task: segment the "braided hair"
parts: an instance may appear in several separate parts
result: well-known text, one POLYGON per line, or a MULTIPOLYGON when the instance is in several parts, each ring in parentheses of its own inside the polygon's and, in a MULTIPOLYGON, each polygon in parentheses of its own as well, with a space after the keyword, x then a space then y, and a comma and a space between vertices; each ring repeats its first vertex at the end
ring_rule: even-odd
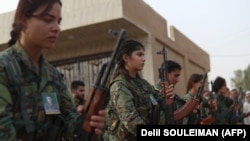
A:
POLYGON ((21 32, 24 28, 25 25, 24 24, 25 19, 30 19, 33 15, 32 14, 41 6, 45 4, 48 4, 46 8, 43 12, 35 16, 40 16, 45 14, 52 8, 53 4, 57 2, 62 6, 61 0, 19 0, 19 1, 14 18, 14 21, 12 25, 12 29, 10 33, 11 38, 8 42, 8 47, 9 47, 16 43, 17 39, 18 41, 21 35, 21 32))
MULTIPOLYGON (((131 56, 133 52, 140 49, 144 49, 144 47, 140 42, 133 40, 128 40, 124 41, 121 45, 121 47, 118 52, 116 56, 116 62, 117 66, 114 73, 113 79, 115 79, 119 74, 123 74, 127 80, 128 79, 130 78, 128 71, 127 69, 126 71, 125 65, 125 61, 123 59, 123 55, 125 55, 125 54, 129 56, 131 56)), ((137 76, 139 77, 138 73, 137 76)))

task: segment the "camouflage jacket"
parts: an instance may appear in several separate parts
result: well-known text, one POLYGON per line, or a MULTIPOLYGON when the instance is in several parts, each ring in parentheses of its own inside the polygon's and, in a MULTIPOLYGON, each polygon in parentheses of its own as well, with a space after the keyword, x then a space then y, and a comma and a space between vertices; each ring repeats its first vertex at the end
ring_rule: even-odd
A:
POLYGON ((2 52, 8 52, 9 57, 14 57, 15 62, 13 61, 7 62, 15 67, 15 69, 11 69, 2 61, 6 61, 4 57, 1 57, 0 64, 0 94, 1 92, 0 101, 0 140, 13 141, 20 139, 25 140, 39 141, 46 140, 45 138, 55 133, 53 126, 61 128, 66 138, 72 139, 73 129, 71 126, 75 125, 78 114, 76 114, 75 108, 73 105, 73 99, 65 84, 61 74, 41 56, 40 59, 40 65, 39 74, 36 70, 34 65, 28 55, 18 42, 2 52), (45 108, 43 102, 43 97, 44 93, 48 95, 53 94, 57 99, 59 107, 59 114, 45 114, 45 108), (12 75, 10 71, 14 71, 20 69, 22 74, 14 73, 12 75), (55 121, 59 125, 54 125, 55 121), (13 82, 14 79, 19 80, 13 82), (12 65, 16 63, 19 65, 12 65))
POLYGON ((232 108, 231 110, 231 106, 233 102, 231 99, 220 95, 218 93, 214 96, 216 96, 217 106, 217 111, 213 112, 212 114, 215 119, 214 125, 215 124, 233 124, 232 121, 234 114, 233 114, 234 112, 232 108))
POLYGON ((108 139, 106 140, 113 141, 118 141, 122 140, 135 141, 137 134, 136 126, 139 125, 160 124, 160 115, 161 109, 159 106, 162 100, 159 95, 158 91, 155 90, 152 85, 145 80, 140 78, 135 78, 127 80, 122 76, 118 76, 112 83, 110 89, 110 100, 107 107, 107 119, 106 123, 107 127, 108 139), (151 119, 156 119, 159 121, 154 121, 151 119))
MULTIPOLYGON (((200 110, 199 110, 195 108, 196 109, 193 109, 191 113, 183 119, 183 124, 185 125, 190 124, 188 125, 193 124, 199 124, 199 123, 201 119, 200 114, 200 110)), ((183 95, 183 99, 186 101, 190 100, 188 99, 193 99, 195 96, 195 94, 193 93, 187 93, 184 97, 183 95)))
POLYGON ((85 101, 85 99, 81 99, 77 97, 73 97, 75 106, 76 108, 80 105, 84 105, 85 101))

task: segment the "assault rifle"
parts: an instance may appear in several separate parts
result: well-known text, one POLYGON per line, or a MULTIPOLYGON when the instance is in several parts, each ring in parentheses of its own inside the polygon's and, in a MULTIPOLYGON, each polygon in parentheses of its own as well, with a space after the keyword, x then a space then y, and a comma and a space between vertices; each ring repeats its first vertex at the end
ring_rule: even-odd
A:
POLYGON ((174 119, 175 121, 179 121, 181 120, 189 114, 196 106, 196 105, 200 103, 201 98, 202 94, 206 81, 207 77, 207 73, 205 73, 203 79, 202 85, 199 88, 197 93, 194 98, 190 99, 181 107, 175 111, 174 112, 174 119))
POLYGON ((165 99, 165 104, 163 104, 164 106, 165 114, 165 118, 166 124, 174 124, 175 122, 174 123, 173 112, 174 112, 173 107, 173 99, 169 98, 171 97, 166 97, 165 94, 165 85, 169 85, 168 73, 167 58, 166 54, 167 54, 166 48, 167 47, 163 46, 162 51, 157 52, 157 54, 161 54, 163 57, 163 66, 161 66, 160 71, 161 75, 159 76, 161 76, 160 80, 161 86, 161 94, 165 99))
POLYGON ((82 128, 85 132, 92 133, 94 132, 94 128, 89 124, 91 115, 97 115, 99 110, 103 109, 106 105, 109 99, 109 93, 108 82, 109 82, 114 70, 115 66, 115 58, 120 47, 125 38, 126 31, 123 29, 121 29, 118 33, 112 30, 110 30, 110 34, 117 37, 118 38, 114 49, 110 60, 108 63, 103 64, 95 82, 93 87, 90 90, 87 96, 86 103, 85 101, 84 107, 84 111, 85 117, 84 121, 82 125, 82 128))
POLYGON ((213 116, 212 115, 213 112, 216 111, 216 107, 217 109, 216 105, 213 104, 215 103, 213 103, 215 99, 216 99, 214 90, 213 81, 210 82, 211 86, 211 91, 210 91, 208 100, 206 104, 208 104, 205 106, 209 107, 209 115, 206 116, 208 117, 203 117, 200 122, 201 125, 209 125, 213 124, 213 123, 215 120, 213 116))

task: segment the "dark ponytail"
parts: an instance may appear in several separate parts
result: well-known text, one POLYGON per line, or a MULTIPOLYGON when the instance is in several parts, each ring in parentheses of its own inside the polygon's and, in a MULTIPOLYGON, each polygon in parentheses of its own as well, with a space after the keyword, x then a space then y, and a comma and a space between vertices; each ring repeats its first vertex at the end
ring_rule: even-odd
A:
POLYGON ((13 28, 11 32, 10 33, 11 38, 8 42, 8 47, 9 47, 16 43, 17 40, 19 39, 21 31, 21 26, 17 24, 13 23, 12 28, 13 28))
POLYGON ((8 45, 9 47, 16 43, 19 39, 22 31, 24 27, 23 22, 26 18, 27 19, 31 18, 33 13, 41 6, 45 4, 48 4, 47 8, 41 13, 39 14, 42 15, 44 14, 52 8, 53 4, 57 2, 58 3, 61 5, 62 5, 61 0, 19 0, 19 2, 16 10, 15 13, 14 21, 12 25, 12 29, 10 33, 11 38, 8 42, 8 45))
MULTIPOLYGON (((113 78, 113 79, 117 77, 120 74, 124 75, 127 78, 125 79, 129 79, 130 78, 128 70, 125 69, 125 63, 122 56, 125 54, 128 54, 126 55, 131 56, 133 52, 142 48, 143 50, 144 48, 144 47, 140 42, 133 40, 127 40, 122 43, 121 47, 116 56, 116 61, 117 67, 114 73, 113 78)), ((139 75, 136 76, 139 77, 139 75)))

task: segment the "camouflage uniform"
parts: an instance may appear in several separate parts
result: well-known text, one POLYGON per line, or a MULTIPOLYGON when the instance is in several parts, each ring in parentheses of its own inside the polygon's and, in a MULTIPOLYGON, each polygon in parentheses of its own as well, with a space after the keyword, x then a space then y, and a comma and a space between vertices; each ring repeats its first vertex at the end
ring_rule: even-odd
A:
POLYGON ((107 131, 106 140, 111 141, 136 141, 137 132, 136 125, 140 125, 159 124, 161 123, 160 118, 160 114, 161 110, 160 105, 162 99, 159 95, 158 91, 155 90, 153 86, 149 84, 146 80, 139 78, 134 78, 127 80, 121 75, 115 79, 111 85, 110 90, 111 97, 109 103, 107 107, 107 119, 106 123, 107 127, 107 131))
MULTIPOLYGON (((77 119, 78 115, 75 110, 72 97, 65 84, 61 74, 51 65, 46 61, 42 55, 40 58, 40 68, 39 73, 37 73, 35 67, 30 59, 28 55, 18 42, 16 44, 6 50, 11 57, 15 57, 15 59, 18 63, 22 73, 18 76, 14 76, 11 79, 6 69, 8 67, 3 64, 4 59, 0 59, 0 91, 1 95, 0 100, 0 139, 6 141, 13 141, 18 139, 27 140, 37 141, 50 140, 45 138, 47 137, 52 138, 56 132, 56 129, 59 128, 69 140, 72 140, 73 128, 77 119), (42 100, 42 94, 50 94, 55 93, 59 104, 60 114, 50 115, 46 115, 44 106, 42 100), (13 79, 20 79, 19 84, 13 84, 13 79)), ((13 62, 9 62, 9 65, 13 65, 13 62)))
POLYGON ((218 94, 216 94, 217 106, 217 111, 213 112, 212 114, 215 119, 214 125, 215 124, 235 124, 241 120, 247 115, 245 114, 241 114, 243 115, 236 116, 234 109, 232 109, 233 100, 227 97, 222 96, 218 94))
POLYGON ((76 108, 80 105, 84 105, 85 101, 84 99, 76 98, 78 97, 73 97, 75 106, 76 108))
POLYGON ((214 125, 215 124, 231 124, 230 120, 232 113, 233 115, 233 111, 230 107, 232 103, 230 104, 229 98, 222 96, 218 94, 216 94, 215 97, 216 97, 217 105, 217 111, 213 112, 212 114, 215 119, 214 125))
MULTIPOLYGON (((200 118, 200 110, 199 110, 195 108, 188 116, 183 119, 183 124, 185 125, 190 124, 188 125, 193 124, 199 124, 201 116, 200 118)), ((187 93, 183 98, 186 102, 187 101, 190 99, 194 99, 196 94, 191 93, 187 93)))
POLYGON ((214 109, 215 111, 215 107, 210 107, 213 106, 212 103, 212 102, 214 98, 213 96, 209 96, 208 98, 203 97, 201 98, 202 102, 202 106, 199 108, 201 108, 200 111, 201 124, 209 124, 209 125, 213 124, 213 118, 211 118, 211 114, 214 109))

